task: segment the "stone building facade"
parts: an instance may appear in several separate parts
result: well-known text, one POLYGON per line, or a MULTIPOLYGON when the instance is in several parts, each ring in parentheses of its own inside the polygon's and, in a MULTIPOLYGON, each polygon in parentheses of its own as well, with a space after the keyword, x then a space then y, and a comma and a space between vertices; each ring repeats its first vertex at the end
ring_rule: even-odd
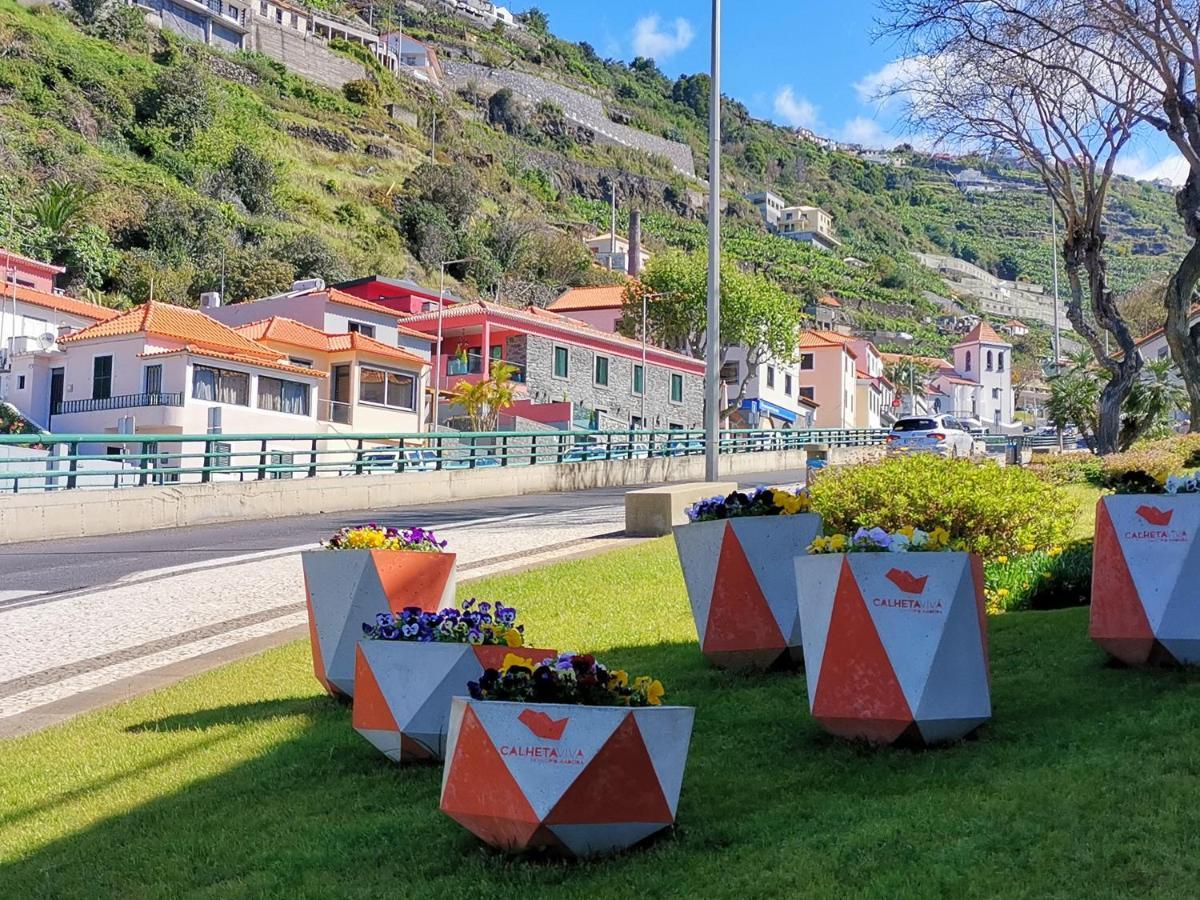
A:
POLYGON ((529 396, 546 401, 570 400, 580 409, 596 414, 596 427, 606 431, 634 427, 653 429, 698 429, 703 427, 703 379, 700 375, 668 368, 648 361, 644 377, 645 397, 635 391, 634 369, 641 366, 641 360, 597 350, 536 335, 511 335, 505 341, 504 358, 522 368, 529 396), (555 347, 566 349, 568 364, 565 378, 556 373, 555 347), (607 384, 597 383, 597 356, 606 360, 607 384), (672 397, 673 381, 676 399, 672 397))

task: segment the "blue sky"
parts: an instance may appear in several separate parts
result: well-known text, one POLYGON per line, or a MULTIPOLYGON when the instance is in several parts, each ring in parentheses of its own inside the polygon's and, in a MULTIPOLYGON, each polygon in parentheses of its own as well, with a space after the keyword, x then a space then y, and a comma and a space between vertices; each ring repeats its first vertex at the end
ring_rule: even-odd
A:
MULTIPOLYGON (((902 130, 898 108, 881 107, 871 99, 878 84, 894 69, 899 50, 887 41, 872 41, 878 10, 876 0, 726 0, 723 18, 723 92, 743 102, 755 115, 781 124, 808 127, 822 135, 875 147, 887 146, 909 138, 902 130)), ((669 76, 709 70, 710 3, 705 0, 613 0, 603 4, 581 0, 537 0, 536 4, 514 3, 515 10, 537 4, 549 17, 553 33, 571 41, 588 41, 601 56, 630 60, 636 55, 650 55, 669 76)), ((1162 138, 1146 135, 1128 149, 1120 167, 1126 174, 1149 179, 1165 175, 1181 182, 1186 169, 1181 157, 1162 138)))

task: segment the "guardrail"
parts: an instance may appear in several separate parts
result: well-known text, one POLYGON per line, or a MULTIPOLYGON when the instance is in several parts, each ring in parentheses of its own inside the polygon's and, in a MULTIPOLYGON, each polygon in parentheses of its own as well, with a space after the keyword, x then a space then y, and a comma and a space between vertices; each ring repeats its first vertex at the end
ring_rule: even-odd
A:
MULTIPOLYGON (((297 478, 307 478, 621 460, 703 455, 707 443, 702 431, 629 431, 475 432, 400 434, 265 434, 141 435, 107 434, 0 435, 0 491, 13 492, 297 478)), ((813 444, 834 447, 872 446, 885 442, 885 429, 745 430, 721 431, 720 453, 746 453, 802 449, 813 444)))

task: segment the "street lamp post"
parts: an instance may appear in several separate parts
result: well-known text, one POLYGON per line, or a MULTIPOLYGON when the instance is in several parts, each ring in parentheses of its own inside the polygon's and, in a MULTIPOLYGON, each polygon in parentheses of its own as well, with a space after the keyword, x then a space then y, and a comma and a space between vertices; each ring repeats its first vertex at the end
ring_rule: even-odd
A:
POLYGON ((440 263, 439 293, 437 317, 437 339, 435 359, 435 374, 431 423, 431 431, 436 433, 439 425, 440 397, 443 363, 443 320, 445 293, 445 273, 447 266, 474 261, 473 257, 451 260, 445 260, 440 263))
POLYGON ((720 36, 721 0, 713 0, 712 4, 710 92, 709 241, 705 391, 704 411, 706 436, 705 469, 707 481, 716 481, 719 475, 720 401, 720 229, 721 115, 720 36))

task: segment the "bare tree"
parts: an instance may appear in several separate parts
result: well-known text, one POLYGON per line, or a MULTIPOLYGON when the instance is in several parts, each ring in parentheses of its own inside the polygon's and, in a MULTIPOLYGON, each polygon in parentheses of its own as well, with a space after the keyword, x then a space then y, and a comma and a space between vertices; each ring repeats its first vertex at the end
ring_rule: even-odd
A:
MULTIPOLYGON (((1183 187, 1176 195, 1176 208, 1193 243, 1167 284, 1163 299, 1166 315, 1166 337, 1190 398, 1191 430, 1200 432, 1200 324, 1191 325, 1191 308, 1200 280, 1200 0, 887 0, 891 16, 886 29, 900 34, 920 34, 933 45, 959 35, 1002 51, 1022 53, 1033 50, 1026 58, 1037 63, 1040 47, 1050 44, 1067 45, 1079 53, 1054 65, 1074 65, 1075 60, 1098 59, 1123 71, 1123 79, 1137 83, 1139 89, 1135 107, 1130 110, 1144 123, 1168 137, 1190 168, 1183 187), (1006 48, 1003 43, 1013 30, 1037 33, 1039 40, 1020 49, 1006 48)), ((1086 90, 1106 103, 1120 104, 1126 101, 1106 80, 1089 78, 1090 65, 1070 70, 1086 90)))
POLYGON ((1138 122, 1138 99, 1143 88, 1121 68, 1065 42, 1056 42, 1024 22, 992 21, 986 40, 977 40, 970 29, 949 30, 916 23, 908 33, 924 52, 912 60, 907 77, 890 89, 907 99, 912 126, 960 149, 1012 149, 1039 175, 1064 223, 1061 249, 1070 290, 1066 310, 1073 327, 1087 343, 1108 378, 1101 391, 1097 445, 1102 454, 1117 450, 1123 405, 1137 379, 1143 362, 1108 282, 1103 216, 1116 161, 1138 122), (1112 103, 1086 88, 1088 78, 1103 83, 1120 101, 1112 103), (1111 335, 1121 353, 1110 356, 1103 333, 1111 335))

